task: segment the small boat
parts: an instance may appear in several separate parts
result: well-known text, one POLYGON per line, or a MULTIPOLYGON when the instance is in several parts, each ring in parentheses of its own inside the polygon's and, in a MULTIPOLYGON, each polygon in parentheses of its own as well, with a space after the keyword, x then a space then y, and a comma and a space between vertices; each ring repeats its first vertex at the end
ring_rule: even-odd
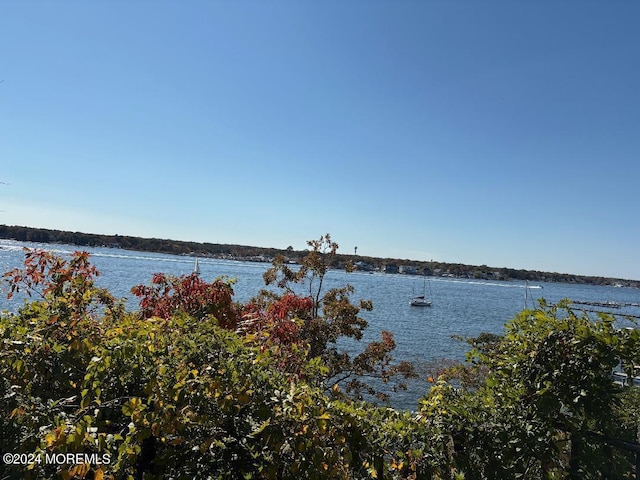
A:
POLYGON ((200 275, 201 272, 200 269, 198 262, 198 258, 196 256, 195 260, 193 274, 198 275, 200 275))
POLYGON ((413 306, 432 306, 432 302, 431 300, 427 300, 424 295, 420 295, 415 297, 411 299, 410 305, 413 306))
POLYGON ((531 289, 542 289, 544 286, 536 285, 530 285, 527 280, 525 280, 524 289, 525 292, 523 310, 532 309, 536 309, 536 301, 533 296, 531 289), (529 302, 531 303, 531 307, 529 307, 529 302))
MULTIPOLYGON (((426 276, 423 283, 423 294, 418 296, 413 297, 410 302, 411 307, 412 306, 425 307, 432 306, 432 301, 430 297, 428 300, 426 297, 426 276)), ((431 297, 431 291, 429 296, 431 297)))

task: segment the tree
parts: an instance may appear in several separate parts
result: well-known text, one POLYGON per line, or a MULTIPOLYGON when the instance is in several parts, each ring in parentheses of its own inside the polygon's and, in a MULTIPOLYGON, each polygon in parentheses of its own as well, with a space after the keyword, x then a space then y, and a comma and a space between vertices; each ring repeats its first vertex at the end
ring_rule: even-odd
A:
MULTIPOLYGON (((409 415, 330 397, 315 383, 303 381, 298 373, 291 374, 280 365, 282 346, 296 346, 293 340, 265 341, 264 329, 234 330, 215 316, 221 312, 225 316, 229 307, 226 284, 200 284, 194 278, 156 279, 148 290, 140 289, 142 300, 149 299, 146 313, 128 312, 107 292, 95 286, 93 280, 98 273, 88 262, 86 252, 76 252, 68 261, 43 251, 28 251, 24 267, 5 274, 11 293, 22 292, 32 295, 17 312, 0 314, 0 451, 33 454, 41 460, 25 465, 2 465, 2 478, 45 478, 80 479, 229 478, 298 479, 365 478, 408 468, 398 428, 409 422, 409 415), (42 454, 93 454, 102 460, 101 464, 65 462, 56 465, 42 461, 42 454)), ((271 302, 266 313, 269 319, 285 319, 313 309, 308 298, 284 295, 280 301, 271 302)), ((313 371, 325 368, 312 358, 301 367, 313 379, 313 371)))
POLYGON ((241 310, 233 303, 233 295, 232 282, 221 279, 217 279, 210 283, 203 281, 197 273, 193 273, 187 276, 176 277, 159 273, 155 273, 152 278, 150 286, 139 285, 132 288, 132 293, 139 298, 140 314, 143 319, 157 317, 168 319, 180 312, 185 313, 197 320, 202 320, 208 316, 213 316, 221 327, 229 329, 236 329, 241 310))
MULTIPOLYGON (((368 323, 360 315, 361 310, 370 311, 373 307, 370 301, 361 300, 357 306, 352 303, 350 297, 354 290, 350 285, 324 290, 324 281, 330 265, 336 262, 338 244, 332 241, 330 235, 326 234, 317 240, 308 241, 309 251, 299 262, 299 268, 293 270, 281 255, 275 258, 270 269, 264 275, 265 285, 278 287, 284 294, 263 290, 253 303, 257 308, 268 311, 283 301, 307 299, 303 308, 297 309, 291 319, 297 320, 295 329, 298 341, 305 346, 307 359, 320 358, 328 370, 319 380, 328 391, 338 384, 345 385, 346 391, 359 397, 364 393, 387 399, 388 395, 367 382, 366 378, 375 378, 385 383, 398 376, 409 377, 416 375, 409 362, 393 363, 392 352, 395 347, 392 333, 382 331, 380 341, 369 343, 361 353, 352 357, 347 352, 339 350, 337 344, 340 339, 348 338, 357 341, 361 340, 368 323)), ((346 268, 348 272, 354 269, 349 263, 346 268)), ((400 383, 396 387, 402 388, 404 384, 400 383)))
MULTIPOLYGON (((475 346, 468 355, 468 368, 483 373, 464 390, 456 389, 442 378, 422 402, 421 420, 442 432, 443 443, 441 449, 456 466, 472 478, 557 478, 551 476, 568 474, 573 478, 600 479, 609 454, 603 441, 595 434, 621 438, 627 436, 619 409, 622 390, 613 383, 612 371, 618 364, 633 365, 640 359, 640 332, 636 330, 617 330, 613 316, 603 314, 594 319, 586 313, 578 314, 569 308, 569 301, 564 301, 555 307, 542 302, 536 310, 525 310, 508 323, 503 338, 485 335, 472 341, 475 346)), ((619 455, 613 458, 614 469, 632 469, 625 458, 619 455)), ((447 375, 460 374, 459 369, 447 375)))
POLYGON ((149 287, 140 287, 141 312, 126 312, 123 303, 93 283, 98 274, 83 251, 64 259, 43 251, 26 251, 25 267, 5 273, 10 295, 20 292, 28 295, 19 311, 0 313, 0 451, 33 454, 94 454, 110 460, 102 464, 70 461, 55 465, 35 461, 28 465, 0 465, 0 478, 123 479, 191 478, 320 479, 351 478, 431 479, 558 478, 623 478, 634 469, 629 457, 609 450, 602 438, 637 439, 640 417, 637 389, 616 387, 610 370, 619 363, 629 368, 640 363, 640 331, 615 328, 614 318, 606 314, 595 318, 570 310, 568 302, 524 311, 506 325, 504 336, 484 335, 468 340, 472 347, 466 365, 447 370, 436 365, 432 388, 421 401, 417 415, 354 400, 340 391, 341 378, 355 397, 371 390, 351 382, 359 375, 391 375, 394 364, 388 363, 393 339, 384 335, 352 358, 337 350, 337 338, 355 338, 367 326, 350 300, 350 288, 322 289, 328 262, 338 247, 327 235, 315 242, 297 271, 277 259, 265 278, 282 290, 265 292, 246 305, 233 303, 231 284, 220 279, 209 283, 188 277, 154 277, 149 287))

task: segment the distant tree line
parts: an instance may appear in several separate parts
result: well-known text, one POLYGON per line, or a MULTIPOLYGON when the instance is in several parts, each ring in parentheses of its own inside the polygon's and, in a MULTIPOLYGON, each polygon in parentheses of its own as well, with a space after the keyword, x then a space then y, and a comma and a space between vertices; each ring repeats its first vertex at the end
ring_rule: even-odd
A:
MULTIPOLYGON (((281 249, 239 245, 190 242, 166 239, 144 238, 129 236, 94 234, 17 226, 0 225, 0 238, 31 242, 67 244, 85 247, 99 247, 103 246, 130 250, 181 255, 199 255, 220 258, 259 260, 269 261, 278 255, 284 255, 287 259, 296 262, 309 252, 307 250, 297 251, 290 246, 285 249, 281 249)), ((405 259, 380 258, 346 254, 339 254, 327 261, 331 268, 344 268, 348 262, 357 263, 361 261, 377 271, 388 265, 413 267, 418 275, 447 275, 459 278, 501 280, 538 281, 599 285, 608 285, 619 284, 630 287, 640 288, 640 281, 598 276, 583 276, 566 273, 547 272, 482 265, 477 266, 454 263, 417 261, 405 259)))
POLYGON ((272 257, 286 251, 281 249, 255 247, 236 245, 190 242, 166 239, 148 238, 129 236, 94 234, 17 226, 0 225, 0 238, 31 242, 66 244, 87 247, 103 247, 120 248, 129 250, 182 255, 227 256, 237 257, 268 256, 272 257))

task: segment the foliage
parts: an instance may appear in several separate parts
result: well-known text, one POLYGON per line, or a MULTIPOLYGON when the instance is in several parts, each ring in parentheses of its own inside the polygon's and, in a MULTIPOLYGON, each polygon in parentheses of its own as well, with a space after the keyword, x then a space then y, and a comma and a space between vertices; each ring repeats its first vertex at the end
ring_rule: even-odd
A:
MULTIPOLYGON (((300 358, 307 358, 304 344, 281 327, 313 308, 310 299, 286 294, 266 307, 259 322, 244 323, 235 331, 229 328, 236 324, 216 318, 241 314, 245 319, 256 307, 232 305, 229 285, 218 281, 208 284, 192 277, 178 278, 155 276, 150 287, 135 287, 142 301, 141 312, 129 313, 112 297, 92 283, 98 272, 88 264, 86 253, 76 253, 67 261, 42 251, 27 252, 24 271, 17 269, 5 274, 11 291, 39 292, 40 299, 26 302, 16 314, 4 313, 0 319, 0 371, 1 451, 36 453, 76 453, 109 455, 110 461, 103 465, 73 464, 54 465, 37 462, 24 467, 2 465, 10 478, 226 478, 230 475, 247 478, 366 478, 390 466, 381 460, 384 452, 391 452, 392 441, 380 441, 379 429, 386 420, 399 414, 370 405, 355 406, 335 387, 332 400, 314 383, 300 380, 327 374, 318 357, 301 363, 299 372, 291 373, 280 363, 301 348, 300 358)), ((396 426, 395 437, 403 437, 396 426)))
POLYGON ((618 468, 631 470, 623 455, 613 455, 593 433, 614 437, 622 436, 619 406, 622 390, 613 383, 611 372, 618 364, 629 365, 638 364, 640 337, 638 330, 619 330, 615 328, 613 316, 603 314, 594 320, 585 313, 577 314, 568 307, 568 302, 562 302, 557 306, 549 306, 542 302, 539 309, 523 311, 507 324, 504 338, 484 337, 476 342, 477 347, 469 352, 469 368, 484 369, 483 380, 474 384, 473 388, 455 389, 448 383, 440 382, 423 401, 421 411, 422 421, 441 429, 450 445, 450 460, 472 478, 546 478, 550 475, 569 472, 582 478, 599 478, 610 456, 618 468))
POLYGON ((185 313, 198 320, 202 320, 207 316, 213 316, 223 328, 233 329, 237 326, 239 311, 232 301, 233 293, 231 282, 226 282, 222 279, 218 279, 210 283, 204 282, 197 273, 193 273, 187 276, 177 277, 157 273, 152 276, 151 286, 138 285, 132 288, 132 293, 139 298, 140 310, 140 315, 145 319, 156 317, 167 319, 179 312, 185 313))
POLYGON ((32 305, 45 308, 51 315, 47 323, 52 324, 59 321, 66 322, 72 327, 83 318, 97 318, 105 308, 108 315, 119 314, 122 310, 122 304, 115 299, 108 290, 96 286, 94 280, 100 274, 94 266, 90 264, 88 252, 74 252, 68 262, 50 252, 38 249, 32 250, 25 248, 25 256, 24 269, 16 268, 7 272, 3 276, 9 286, 8 299, 12 298, 14 293, 23 292, 30 298, 36 295, 40 300, 32 305))
POLYGON ((634 469, 628 456, 607 446, 603 439, 637 440, 640 422, 638 389, 615 386, 610 371, 620 363, 627 368, 640 364, 640 332, 616 329, 613 316, 590 317, 570 310, 567 303, 524 311, 506 325, 504 336, 483 335, 469 341, 472 348, 465 365, 434 365, 432 386, 414 414, 352 399, 366 389, 350 382, 365 374, 389 380, 396 367, 389 358, 394 346, 392 335, 383 332, 380 342, 372 342, 353 359, 336 350, 339 338, 361 338, 367 323, 358 316, 369 304, 352 305, 350 287, 322 290, 328 257, 338 249, 328 236, 310 243, 311 252, 296 271, 279 258, 267 275, 268 283, 281 286, 282 292, 264 292, 246 305, 233 303, 231 283, 220 280, 207 283, 194 276, 176 278, 156 275, 148 287, 135 287, 142 304, 139 312, 126 312, 121 302, 93 283, 98 273, 89 263, 87 253, 77 252, 65 260, 43 251, 27 251, 24 268, 5 273, 11 295, 21 291, 29 296, 17 313, 2 313, 0 326, 0 451, 20 453, 75 453, 108 455, 110 462, 51 465, 40 462, 24 466, 0 465, 0 479, 162 479, 220 478, 275 479, 524 479, 624 477, 634 469))
MULTIPOLYGON (((369 343, 361 353, 352 357, 345 351, 339 349, 338 342, 343 339, 361 340, 368 321, 359 316, 361 310, 370 311, 373 307, 370 301, 360 300, 359 305, 355 305, 349 300, 354 288, 350 285, 324 290, 325 277, 337 254, 338 244, 332 241, 330 235, 326 234, 319 239, 308 241, 309 251, 300 261, 297 269, 293 270, 282 256, 276 258, 271 269, 264 273, 265 284, 275 286, 284 291, 283 296, 270 291, 264 291, 255 301, 256 305, 266 306, 267 312, 284 301, 304 300, 304 308, 297 309, 294 317, 300 321, 296 339, 308 347, 307 359, 320 358, 328 369, 328 373, 318 380, 328 390, 339 384, 343 384, 348 392, 360 398, 362 394, 376 395, 381 399, 388 399, 388 394, 366 381, 367 377, 376 378, 385 383, 398 376, 408 377, 416 376, 412 366, 406 362, 393 363, 392 352, 395 348, 392 332, 382 331, 380 341, 369 343), (306 296, 301 298, 295 289, 303 289, 306 296)), ((394 388, 403 388, 404 384, 400 383, 394 388)), ((353 268, 348 264, 347 272, 353 268)))

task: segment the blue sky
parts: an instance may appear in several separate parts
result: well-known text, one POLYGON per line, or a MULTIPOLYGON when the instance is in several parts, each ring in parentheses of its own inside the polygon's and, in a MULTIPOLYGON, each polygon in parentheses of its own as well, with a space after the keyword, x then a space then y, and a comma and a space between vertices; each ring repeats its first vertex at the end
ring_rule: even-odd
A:
POLYGON ((0 182, 0 223, 100 233, 302 249, 308 239, 330 232, 344 252, 383 256, 640 279, 638 185, 640 178, 640 3, 632 1, 479 1, 215 1, 17 2, 0 2, 0 182))

